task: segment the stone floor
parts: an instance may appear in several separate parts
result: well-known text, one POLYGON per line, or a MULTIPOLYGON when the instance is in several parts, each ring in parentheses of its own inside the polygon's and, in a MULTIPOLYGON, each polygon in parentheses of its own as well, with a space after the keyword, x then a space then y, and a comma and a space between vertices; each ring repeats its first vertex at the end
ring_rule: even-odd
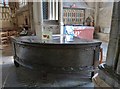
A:
MULTIPOLYGON (((20 67, 21 68, 17 68, 14 66, 13 59, 11 46, 7 46, 9 47, 5 47, 5 50, 2 50, 2 56, 1 60, 2 60, 0 63, 0 67, 2 67, 2 86, 5 87, 70 87, 78 89, 76 88, 79 87, 86 87, 90 88, 88 87, 94 88, 94 85, 89 78, 81 78, 78 73, 77 75, 71 74, 72 75, 64 74, 54 74, 56 75, 50 74, 49 73, 48 78, 44 79, 43 80, 41 76, 39 73, 35 80, 38 79, 37 82, 32 80, 32 76, 31 71, 28 70, 27 74, 25 69, 24 71, 24 68, 20 67)), ((101 46, 103 49, 103 53, 104 59, 103 57, 104 61, 105 61, 107 50, 107 46, 109 45, 105 42, 103 42, 101 46)))

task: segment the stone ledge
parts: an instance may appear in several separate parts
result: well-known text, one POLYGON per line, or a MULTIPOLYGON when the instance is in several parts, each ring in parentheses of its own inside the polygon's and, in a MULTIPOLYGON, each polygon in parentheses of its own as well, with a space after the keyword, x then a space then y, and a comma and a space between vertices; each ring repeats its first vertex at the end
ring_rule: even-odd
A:
POLYGON ((113 69, 105 64, 102 64, 97 67, 100 69, 99 72, 99 77, 102 81, 103 79, 103 83, 104 82, 113 88, 119 88, 120 86, 120 75, 117 74, 112 70, 113 69))
POLYGON ((109 34, 105 33, 96 33, 97 38, 103 41, 108 42, 109 42, 109 34))
POLYGON ((92 81, 94 83, 95 87, 99 88, 97 87, 101 88, 100 89, 108 87, 108 88, 112 89, 108 84, 104 82, 105 81, 100 78, 98 73, 97 73, 93 76, 92 81))

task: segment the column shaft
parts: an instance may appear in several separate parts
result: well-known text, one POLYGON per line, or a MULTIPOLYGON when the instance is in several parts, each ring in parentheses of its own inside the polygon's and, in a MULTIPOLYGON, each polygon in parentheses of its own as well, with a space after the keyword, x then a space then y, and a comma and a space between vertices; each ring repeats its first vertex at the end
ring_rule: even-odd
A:
POLYGON ((36 37, 37 35, 41 40, 42 38, 43 24, 43 13, 42 2, 33 2, 33 14, 34 24, 36 33, 36 37))

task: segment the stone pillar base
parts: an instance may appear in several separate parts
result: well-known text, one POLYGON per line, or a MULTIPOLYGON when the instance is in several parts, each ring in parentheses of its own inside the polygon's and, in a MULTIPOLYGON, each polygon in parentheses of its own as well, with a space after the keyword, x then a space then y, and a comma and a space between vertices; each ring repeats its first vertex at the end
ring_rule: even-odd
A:
POLYGON ((105 80, 102 80, 99 76, 97 72, 93 77, 92 80, 94 84, 95 89, 97 88, 98 89, 105 89, 103 88, 107 89, 106 88, 112 89, 112 87, 111 87, 107 84, 103 81, 105 80))

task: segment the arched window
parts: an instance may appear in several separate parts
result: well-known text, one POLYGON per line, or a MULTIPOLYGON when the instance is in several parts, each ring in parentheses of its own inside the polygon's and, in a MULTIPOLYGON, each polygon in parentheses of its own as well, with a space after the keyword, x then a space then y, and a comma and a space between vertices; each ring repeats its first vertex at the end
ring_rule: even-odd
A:
POLYGON ((43 15, 44 13, 43 18, 45 19, 54 20, 58 20, 58 1, 60 0, 43 0, 43 15))
POLYGON ((9 7, 7 6, 9 6, 8 1, 9 0, 0 0, 0 6, 4 7, 3 6, 9 7))
POLYGON ((9 1, 7 0, 0 0, 0 20, 9 20, 10 18, 10 12, 9 3, 8 5, 9 1))
POLYGON ((27 5, 27 0, 19 0, 19 7, 23 7, 23 6, 27 5))

